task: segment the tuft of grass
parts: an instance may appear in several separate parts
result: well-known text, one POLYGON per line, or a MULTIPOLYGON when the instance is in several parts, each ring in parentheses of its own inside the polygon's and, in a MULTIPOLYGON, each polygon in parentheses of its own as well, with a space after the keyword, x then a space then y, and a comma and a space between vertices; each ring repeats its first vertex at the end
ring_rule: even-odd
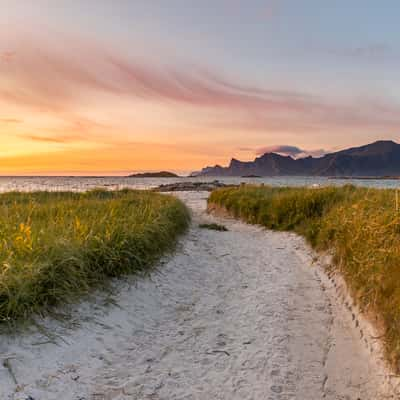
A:
POLYGON ((227 188, 214 191, 209 199, 209 208, 222 208, 233 216, 254 224, 259 224, 271 229, 297 232, 305 237, 316 250, 333 250, 335 266, 344 277, 355 298, 364 310, 373 312, 385 324, 386 332, 384 337, 387 357, 396 370, 400 371, 400 215, 397 190, 358 188, 348 185, 343 187, 329 187, 316 189, 304 188, 282 188, 247 186, 239 188, 227 188))
POLYGON ((165 252, 173 249, 179 234, 183 233, 188 226, 190 218, 187 208, 178 200, 169 196, 153 193, 128 190, 114 191, 95 190, 84 193, 61 192, 9 193, 0 195, 0 321, 9 321, 21 318, 26 318, 35 313, 44 311, 53 305, 68 301, 75 296, 86 292, 92 287, 111 277, 148 270, 165 252))
POLYGON ((224 232, 228 231, 228 229, 223 225, 218 224, 214 223, 210 223, 212 224, 201 224, 200 223, 199 228, 203 229, 207 229, 212 230, 224 232))

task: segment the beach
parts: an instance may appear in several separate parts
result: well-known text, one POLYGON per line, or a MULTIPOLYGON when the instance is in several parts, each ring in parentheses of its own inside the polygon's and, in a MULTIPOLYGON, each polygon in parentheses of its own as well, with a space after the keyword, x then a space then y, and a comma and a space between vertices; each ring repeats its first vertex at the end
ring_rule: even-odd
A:
POLYGON ((12 335, 3 333, 0 338, 0 398, 10 400, 40 400, 215 399, 330 399, 377 399, 396 398, 396 381, 385 366, 378 335, 352 304, 341 278, 326 274, 324 266, 326 259, 317 257, 302 238, 292 233, 270 231, 235 220, 206 214, 207 193, 184 192, 177 194, 193 211, 193 222, 188 234, 181 239, 175 254, 166 256, 150 276, 115 279, 106 293, 98 291, 78 304, 59 309, 59 318, 51 317, 41 320, 25 334, 12 335), (220 232, 198 228, 199 224, 213 222, 225 225, 229 231, 220 232))

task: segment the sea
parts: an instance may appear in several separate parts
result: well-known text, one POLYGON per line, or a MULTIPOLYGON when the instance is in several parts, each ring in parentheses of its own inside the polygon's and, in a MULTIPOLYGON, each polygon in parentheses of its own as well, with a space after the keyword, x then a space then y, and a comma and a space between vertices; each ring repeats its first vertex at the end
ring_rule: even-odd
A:
POLYGON ((299 177, 287 176, 254 178, 232 177, 196 177, 174 178, 155 178, 108 177, 71 177, 73 176, 51 177, 5 177, 0 177, 0 192, 21 191, 27 192, 34 191, 75 191, 80 192, 100 188, 111 190, 117 190, 125 188, 145 190, 155 188, 162 184, 166 184, 180 182, 208 182, 216 180, 228 184, 262 184, 281 187, 285 186, 298 187, 304 186, 306 187, 339 186, 347 184, 353 184, 358 186, 378 188, 400 188, 400 179, 342 179, 322 177, 299 177))

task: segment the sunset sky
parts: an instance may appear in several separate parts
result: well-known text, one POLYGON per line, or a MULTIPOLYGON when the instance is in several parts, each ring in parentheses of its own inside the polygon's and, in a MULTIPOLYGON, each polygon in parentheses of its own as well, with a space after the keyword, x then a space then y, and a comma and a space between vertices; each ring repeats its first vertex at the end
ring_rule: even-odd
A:
POLYGON ((400 140, 400 31, 398 2, 393 0, 337 0, 329 2, 318 0, 144 0, 0 0, 0 175, 29 174, 125 174, 129 172, 160 169, 187 172, 218 163, 226 166, 232 156, 244 160, 253 159, 262 152, 274 150, 297 156, 307 154, 320 155, 325 152, 382 139, 400 140))

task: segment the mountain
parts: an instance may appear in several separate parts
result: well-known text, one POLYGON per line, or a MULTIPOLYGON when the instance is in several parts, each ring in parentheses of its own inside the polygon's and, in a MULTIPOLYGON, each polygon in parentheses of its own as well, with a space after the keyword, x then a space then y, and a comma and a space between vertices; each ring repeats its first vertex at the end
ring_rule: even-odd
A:
POLYGON ((400 144, 393 141, 382 140, 364 146, 351 148, 333 153, 327 154, 320 158, 308 157, 295 159, 290 156, 285 156, 275 153, 267 153, 257 158, 253 161, 247 162, 232 159, 228 167, 224 167, 217 165, 213 167, 206 167, 198 174, 201 176, 247 176, 251 175, 258 176, 325 176, 341 177, 344 176, 352 177, 367 177, 400 176, 400 144))

